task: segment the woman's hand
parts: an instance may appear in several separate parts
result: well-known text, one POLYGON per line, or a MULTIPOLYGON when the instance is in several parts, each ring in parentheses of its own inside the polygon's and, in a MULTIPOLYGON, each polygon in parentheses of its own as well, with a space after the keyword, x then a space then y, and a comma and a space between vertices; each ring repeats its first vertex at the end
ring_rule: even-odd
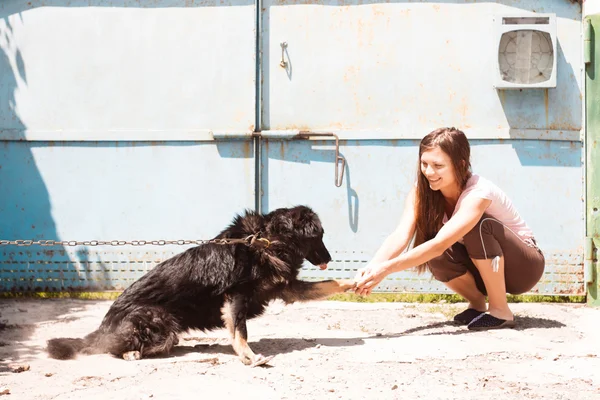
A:
POLYGON ((379 262, 374 263, 370 262, 366 267, 359 269, 354 279, 357 284, 355 291, 355 293, 362 296, 366 296, 370 295, 373 289, 389 274, 388 269, 383 263, 379 262))

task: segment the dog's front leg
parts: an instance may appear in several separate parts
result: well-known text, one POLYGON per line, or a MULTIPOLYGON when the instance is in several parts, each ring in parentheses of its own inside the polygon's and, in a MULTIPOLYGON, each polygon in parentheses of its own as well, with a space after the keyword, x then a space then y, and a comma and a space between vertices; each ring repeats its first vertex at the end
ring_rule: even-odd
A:
POLYGON ((222 309, 222 318, 229 332, 232 342, 233 349, 240 358, 243 363, 247 365, 256 366, 265 364, 271 360, 274 356, 266 357, 260 354, 256 354, 252 351, 247 342, 247 326, 246 324, 249 299, 245 295, 236 294, 227 299, 222 309))
POLYGON ((307 301, 323 299, 328 297, 331 295, 344 292, 356 288, 356 283, 352 280, 329 280, 318 282, 310 282, 298 280, 296 281, 292 281, 283 291, 281 295, 282 299, 287 303, 292 303, 298 301, 307 301))

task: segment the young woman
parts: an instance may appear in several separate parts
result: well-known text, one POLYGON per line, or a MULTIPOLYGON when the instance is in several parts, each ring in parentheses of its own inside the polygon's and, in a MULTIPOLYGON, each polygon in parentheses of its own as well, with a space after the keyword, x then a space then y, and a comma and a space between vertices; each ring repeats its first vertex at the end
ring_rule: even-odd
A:
POLYGON ((401 221, 395 231, 386 239, 369 264, 356 274, 357 294, 368 295, 389 274, 416 266, 421 273, 427 268, 436 279, 469 301, 468 308, 454 317, 455 322, 467 325, 469 330, 479 330, 514 327, 514 316, 508 306, 506 294, 522 294, 535 286, 543 274, 545 263, 544 257, 537 245, 531 230, 518 213, 505 193, 491 182, 471 172, 469 143, 464 133, 454 128, 440 128, 426 135, 420 143, 419 154, 420 171, 416 185, 409 193, 401 221), (404 252, 414 237, 414 247, 404 252))

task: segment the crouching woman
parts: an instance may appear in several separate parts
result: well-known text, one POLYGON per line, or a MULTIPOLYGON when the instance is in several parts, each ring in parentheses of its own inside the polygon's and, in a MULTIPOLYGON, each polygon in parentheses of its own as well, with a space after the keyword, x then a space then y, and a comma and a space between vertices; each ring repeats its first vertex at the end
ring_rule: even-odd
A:
POLYGON ((409 193, 401 221, 395 231, 388 236, 367 266, 358 272, 356 294, 368 295, 387 275, 416 266, 420 272, 428 269, 436 279, 468 301, 468 308, 453 318, 458 323, 467 325, 469 330, 481 330, 514 327, 514 316, 508 305, 506 293, 519 294, 529 291, 538 283, 544 271, 545 259, 535 240, 534 235, 505 193, 490 181, 471 172, 469 143, 464 133, 456 128, 440 128, 422 138, 419 149, 419 170, 416 185, 409 193), (414 237, 414 245, 409 251, 405 250, 414 237))

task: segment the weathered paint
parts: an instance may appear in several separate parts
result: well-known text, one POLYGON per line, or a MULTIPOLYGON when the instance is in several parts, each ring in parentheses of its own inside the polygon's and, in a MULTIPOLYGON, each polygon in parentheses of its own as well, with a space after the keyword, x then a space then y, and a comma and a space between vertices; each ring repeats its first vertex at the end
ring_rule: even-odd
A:
POLYGON ((590 22, 589 30, 590 46, 590 61, 586 66, 586 157, 587 161, 586 176, 586 202, 587 214, 586 235, 589 239, 590 244, 587 257, 589 279, 587 283, 588 294, 588 302, 596 306, 600 305, 600 264, 598 260, 598 249, 600 249, 600 195, 600 184, 599 155, 598 143, 600 139, 600 80, 598 76, 600 72, 600 14, 586 17, 590 22))
MULTIPOLYGON (((247 0, 207 1, 157 0, 116 2, 109 0, 10 0, 0 3, 0 193, 9 193, 0 199, 0 238, 83 240, 207 239, 224 227, 234 214, 259 203, 262 211, 300 203, 311 205, 322 217, 334 261, 325 273, 307 265, 302 277, 350 277, 371 258, 378 245, 398 222, 406 195, 414 180, 418 140, 433 128, 446 125, 461 127, 472 140, 474 170, 496 182, 511 196, 533 230, 547 257, 548 270, 534 292, 557 294, 583 294, 582 109, 581 6, 568 1, 426 2, 380 3, 354 0, 264 1, 257 21, 254 3, 247 0), (556 89, 503 91, 492 90, 493 34, 491 19, 495 13, 549 12, 557 14, 558 50, 558 81, 556 89), (347 163, 342 188, 334 185, 335 142, 326 140, 285 140, 302 130, 337 133, 347 163), (250 144, 255 129, 263 134, 258 161, 250 144), (281 69, 281 42, 288 42, 281 69)), ((30 248, 0 247, 0 283, 3 290, 101 289, 124 288, 158 262, 184 249, 146 246, 142 249, 129 247, 30 248)), ((391 276, 378 290, 434 292, 446 290, 428 277, 408 272, 391 276)))
MULTIPOLYGON (((262 153, 262 202, 264 210, 304 203, 311 205, 321 215, 326 233, 325 242, 332 250, 334 259, 328 271, 323 272, 307 264, 301 276, 311 279, 327 276, 340 277, 353 277, 357 269, 365 266, 385 238, 396 226, 402 214, 405 199, 416 178, 418 146, 417 140, 399 140, 393 141, 373 140, 345 141, 341 147, 341 153, 347 160, 344 183, 340 189, 333 185, 334 141, 265 141, 262 153)), ((544 276, 532 292, 547 294, 583 294, 583 207, 581 195, 582 153, 581 142, 514 140, 472 140, 472 163, 475 172, 490 179, 505 190, 534 232, 539 245, 545 254, 547 267, 544 276), (549 182, 561 182, 556 185, 549 182)), ((447 292, 446 287, 432 280, 429 274, 418 276, 411 270, 389 276, 377 290, 384 291, 447 292)))
POLYGON ((0 2, 0 69, 3 86, 0 107, 0 135, 1 139, 61 140, 199 140, 194 138, 214 131, 245 132, 254 126, 255 78, 255 26, 254 3, 248 0, 214 0, 189 2, 184 0, 132 1, 90 0, 9 0, 0 2))
POLYGON ((579 140, 582 127, 581 6, 567 1, 541 1, 536 0, 483 2, 462 1, 440 2, 389 2, 322 0, 311 1, 264 0, 262 56, 265 85, 263 92, 263 130, 314 130, 335 132, 348 139, 417 138, 440 126, 459 126, 476 138, 512 138, 520 134, 527 138, 579 140), (557 14, 557 88, 548 90, 497 91, 492 88, 493 64, 497 58, 492 20, 495 14, 516 13, 549 12, 557 14), (281 42, 287 42, 286 68, 280 68, 281 42))
MULTIPOLYGON (((254 151, 245 141, 217 142, 164 142, 160 143, 102 142, 24 142, 0 141, 0 221, 0 237, 63 240, 95 239, 124 240, 154 240, 205 239, 213 237, 230 222, 235 213, 254 206, 254 151)), ((17 290, 26 283, 32 290, 38 287, 60 289, 80 287, 88 289, 123 288, 123 278, 129 282, 142 274, 135 265, 157 261, 155 246, 143 246, 147 254, 136 247, 91 247, 66 248, 55 246, 49 248, 4 246, 0 250, 0 289, 17 290), (76 279, 68 284, 57 279, 76 279), (31 281, 32 275, 41 280, 31 281), (119 266, 117 272, 110 267, 119 266)), ((158 249, 173 254, 182 250, 180 246, 165 246, 158 249)))
MULTIPOLYGON (((555 294, 585 294, 583 279, 583 210, 582 117, 581 6, 567 1, 502 1, 483 4, 469 1, 377 3, 373 2, 272 0, 263 2, 262 72, 264 77, 262 127, 265 140, 262 155, 262 210, 304 202, 310 203, 324 219, 327 242, 334 251, 334 263, 326 273, 310 267, 302 275, 307 278, 330 276, 351 277, 357 268, 365 265, 386 236, 397 225, 408 189, 414 183, 418 139, 439 126, 456 126, 463 129, 472 141, 474 171, 492 179, 510 195, 527 222, 531 225, 548 261, 545 275, 532 292, 555 294), (492 90, 492 66, 496 59, 492 15, 534 12, 557 14, 557 85, 556 89, 503 91, 492 90), (333 141, 278 142, 285 134, 301 131, 334 132, 342 139, 342 154, 348 163, 343 187, 337 189, 330 183, 333 159, 333 141), (286 42, 285 68, 280 67, 282 42, 286 42)), ((409 271, 391 276, 380 285, 379 290, 406 291, 447 291, 441 284, 409 271)))
MULTIPOLYGON (((248 0, 196 1, 26 0, 0 1, 0 192, 0 238, 74 239, 79 238, 107 238, 124 240, 203 239, 213 236, 229 223, 235 212, 254 207, 254 151, 250 140, 228 141, 255 129, 255 22, 254 3, 248 0)), ((163 257, 183 250, 179 246, 145 247, 146 253, 130 247, 26 248, 11 246, 0 248, 0 290, 122 289, 163 257)))

